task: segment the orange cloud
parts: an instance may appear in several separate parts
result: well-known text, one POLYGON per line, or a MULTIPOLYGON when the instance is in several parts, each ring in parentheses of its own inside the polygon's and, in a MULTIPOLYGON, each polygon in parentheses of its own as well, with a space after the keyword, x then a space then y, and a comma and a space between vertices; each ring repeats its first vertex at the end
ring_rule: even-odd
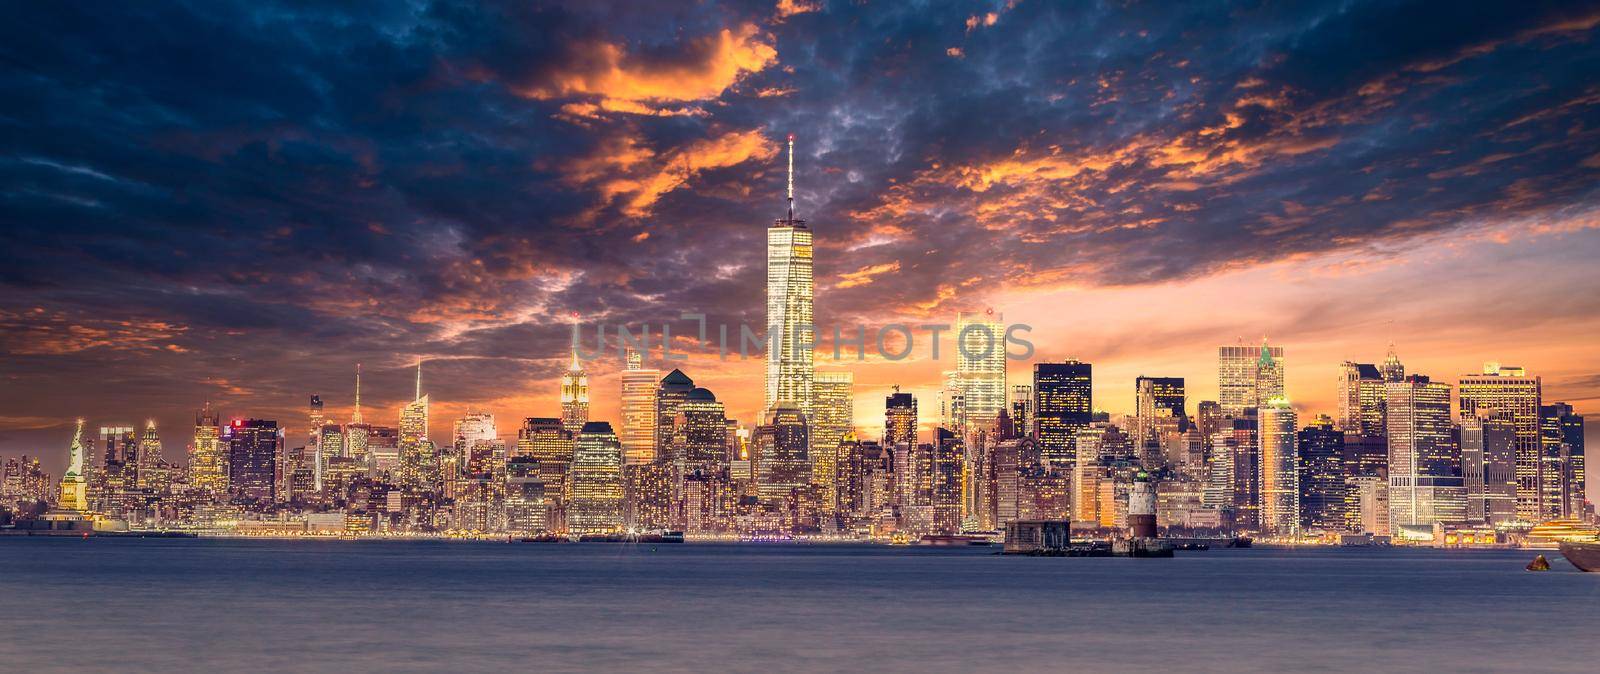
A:
POLYGON ((631 217, 647 216, 661 196, 686 184, 704 171, 735 166, 751 160, 767 161, 776 156, 778 148, 757 130, 729 132, 712 138, 699 140, 660 156, 631 135, 607 139, 593 155, 572 162, 566 169, 566 178, 570 183, 594 186, 601 193, 601 207, 621 201, 623 213, 631 217))
POLYGON ((791 16, 818 11, 822 9, 821 0, 779 0, 775 8, 775 21, 781 22, 791 16))
POLYGON ((535 82, 516 85, 511 88, 518 95, 535 99, 589 98, 598 100, 568 110, 569 114, 590 115, 603 111, 639 114, 686 114, 664 106, 668 103, 686 103, 714 99, 749 73, 757 72, 776 62, 777 54, 768 36, 762 35, 756 25, 747 23, 735 29, 725 28, 716 34, 687 42, 682 59, 654 60, 629 53, 623 45, 607 42, 593 42, 576 47, 572 64, 545 75, 535 82))
POLYGON ((874 277, 888 273, 900 271, 900 264, 897 260, 891 262, 863 267, 853 272, 849 272, 841 275, 841 281, 834 286, 840 289, 867 285, 873 282, 874 277))

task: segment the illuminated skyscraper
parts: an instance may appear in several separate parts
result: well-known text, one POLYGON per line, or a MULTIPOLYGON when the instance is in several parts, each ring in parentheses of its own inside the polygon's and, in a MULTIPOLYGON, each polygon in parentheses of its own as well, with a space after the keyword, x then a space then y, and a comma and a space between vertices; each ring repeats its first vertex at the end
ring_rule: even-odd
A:
POLYGON ((613 533, 621 530, 623 521, 622 449, 620 442, 610 424, 606 422, 585 422, 576 438, 571 468, 571 501, 568 507, 567 519, 570 532, 580 535, 613 533))
POLYGON ((1341 364, 1338 382, 1338 426, 1341 431, 1365 437, 1381 437, 1386 432, 1384 414, 1386 378, 1375 365, 1347 361, 1341 364))
POLYGON ((643 368, 641 353, 630 350, 627 355, 626 369, 621 373, 621 431, 620 440, 624 448, 625 462, 630 465, 654 462, 657 453, 656 436, 656 395, 661 376, 660 370, 643 368))
POLYGON ((809 429, 806 417, 795 404, 784 402, 768 413, 764 431, 757 434, 760 441, 756 458, 757 492, 761 500, 776 503, 788 498, 794 490, 805 487, 810 482, 811 472, 808 456, 809 440, 809 429))
POLYGON ((563 426, 559 418, 525 418, 518 434, 515 457, 530 459, 538 463, 538 476, 544 487, 543 496, 546 508, 545 523, 548 530, 557 532, 566 531, 566 517, 567 501, 570 495, 569 472, 574 459, 574 438, 563 426))
POLYGON ((1585 490, 1584 417, 1575 413, 1571 405, 1558 402, 1540 407, 1541 441, 1541 501, 1547 505, 1547 513, 1557 512, 1561 518, 1587 518, 1588 512, 1585 490))
POLYGON ((221 440, 227 448, 229 494, 236 500, 264 503, 275 500, 277 481, 278 454, 282 448, 282 438, 276 421, 255 419, 235 419, 222 430, 221 440))
POLYGON ((1284 398, 1275 398, 1259 409, 1260 456, 1259 460, 1261 501, 1259 518, 1261 530, 1265 533, 1281 536, 1298 534, 1300 519, 1300 497, 1297 437, 1297 414, 1284 398))
POLYGON ((1336 429, 1333 420, 1324 414, 1298 432, 1297 443, 1300 498, 1300 517, 1302 526, 1327 531, 1342 531, 1358 528, 1349 506, 1353 499, 1343 462, 1344 433, 1336 429))
POLYGON ((1010 408, 1009 412, 1016 437, 1032 437, 1034 430, 1034 396, 1032 386, 1028 384, 1015 384, 1010 387, 1010 408))
POLYGON ((1042 463, 1069 469, 1074 460, 1074 439, 1078 431, 1088 426, 1092 420, 1092 365, 1075 360, 1069 360, 1059 363, 1035 363, 1033 378, 1035 426, 1042 463))
POLYGON ((795 219, 793 187, 793 134, 788 137, 788 215, 774 222, 767 233, 767 357, 765 410, 772 410, 781 402, 793 402, 804 415, 810 416, 813 402, 814 352, 813 298, 814 290, 812 233, 806 221, 795 219))
POLYGON ((1006 354, 1005 329, 1000 316, 991 311, 981 315, 958 314, 955 327, 957 377, 954 381, 964 398, 965 419, 971 428, 989 428, 1006 404, 1006 354))
POLYGON ((882 442, 883 446, 890 450, 899 445, 907 445, 914 446, 917 442, 917 431, 918 417, 917 402, 912 394, 900 392, 897 386, 894 392, 885 399, 885 431, 882 442))
POLYGON ((1432 382, 1426 376, 1412 375, 1399 382, 1389 382, 1386 389, 1390 520, 1392 526, 1430 526, 1437 522, 1463 522, 1466 518, 1466 492, 1461 470, 1460 450, 1453 436, 1450 410, 1451 388, 1448 384, 1432 382))
POLYGON ((1393 344, 1391 343, 1384 361, 1379 368, 1384 382, 1396 382, 1403 381, 1405 376, 1405 369, 1398 358, 1393 344))
MULTIPOLYGON (((1467 418, 1498 411, 1510 412, 1516 452, 1517 500, 1517 516, 1524 523, 1536 523, 1557 517, 1562 505, 1550 499, 1544 488, 1546 463, 1542 461, 1539 425, 1539 408, 1541 404, 1541 378, 1528 376, 1523 368, 1506 366, 1492 362, 1484 364, 1483 373, 1462 376, 1459 381, 1459 417, 1467 418)), ((1391 503, 1400 499, 1391 493, 1391 503)))
POLYGON ((1517 483, 1515 467, 1516 445, 1514 415, 1508 411, 1487 411, 1472 417, 1460 419, 1458 435, 1461 449, 1464 485, 1467 495, 1467 521, 1498 526, 1515 522, 1517 483))
POLYGON ((678 408, 674 424, 674 441, 670 455, 673 460, 680 460, 691 469, 716 470, 727 461, 728 431, 724 404, 716 400, 714 394, 707 389, 697 387, 690 391, 678 408))
POLYGON ((588 377, 574 348, 568 370, 563 374, 560 393, 561 403, 561 417, 564 427, 573 434, 579 433, 589 417, 589 392, 588 377))
POLYGON ((414 400, 403 407, 399 416, 399 476, 401 486, 415 490, 431 490, 439 481, 439 468, 436 450, 429 436, 429 397, 421 393, 421 365, 419 362, 416 372, 416 387, 414 400))
POLYGON ((838 474, 839 446, 844 437, 853 430, 853 375, 849 372, 820 372, 815 374, 814 389, 814 404, 810 434, 811 483, 820 487, 825 512, 831 512, 835 497, 835 482, 838 474))
POLYGON ((1282 347, 1270 347, 1264 339, 1261 347, 1233 346, 1219 347, 1219 401, 1224 415, 1236 417, 1242 416, 1245 409, 1260 406, 1272 398, 1284 396, 1284 351, 1282 347))
POLYGON ((136 465, 136 486, 141 489, 149 488, 158 482, 157 473, 164 470, 162 458, 163 448, 154 420, 149 420, 145 430, 140 439, 136 465))
POLYGON ((190 485, 201 490, 215 498, 228 492, 228 472, 226 456, 220 442, 219 417, 211 409, 208 401, 201 411, 197 413, 193 444, 191 448, 190 465, 190 485))

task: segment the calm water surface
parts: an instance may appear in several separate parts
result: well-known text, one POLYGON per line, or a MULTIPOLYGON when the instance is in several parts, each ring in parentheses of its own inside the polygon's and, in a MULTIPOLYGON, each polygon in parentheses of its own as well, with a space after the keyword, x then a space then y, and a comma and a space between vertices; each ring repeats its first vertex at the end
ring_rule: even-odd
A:
POLYGON ((1182 554, 1173 560, 1002 558, 986 550, 786 545, 546 545, 482 543, 0 538, 0 671, 384 671, 927 671, 1207 670, 1212 671, 1600 671, 1600 574, 1580 574, 1553 553, 1551 573, 1524 572, 1530 552, 1353 549, 1229 550, 1182 554))

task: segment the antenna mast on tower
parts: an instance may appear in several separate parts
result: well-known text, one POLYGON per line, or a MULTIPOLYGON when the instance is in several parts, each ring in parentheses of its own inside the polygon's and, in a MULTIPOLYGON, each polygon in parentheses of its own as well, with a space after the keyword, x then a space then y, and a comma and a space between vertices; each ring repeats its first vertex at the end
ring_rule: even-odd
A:
POLYGON ((356 369, 354 408, 352 416, 352 423, 358 424, 362 423, 360 404, 360 390, 361 364, 358 362, 356 369))
POLYGON ((787 185, 788 221, 792 224, 794 221, 794 188, 793 173, 794 167, 793 163, 794 133, 787 134, 787 162, 788 166, 787 185))

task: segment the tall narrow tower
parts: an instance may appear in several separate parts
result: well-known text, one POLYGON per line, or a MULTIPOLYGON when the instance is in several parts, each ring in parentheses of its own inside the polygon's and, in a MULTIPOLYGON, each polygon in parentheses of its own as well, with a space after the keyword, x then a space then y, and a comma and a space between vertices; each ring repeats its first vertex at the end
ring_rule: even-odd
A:
POLYGON ((813 318, 814 284, 812 232, 805 221, 795 218, 793 187, 793 153, 794 135, 788 135, 787 217, 774 221, 768 232, 767 314, 768 344, 765 401, 765 409, 771 411, 780 402, 791 402, 809 419, 813 407, 814 349, 815 340, 813 318))
POLYGON ((354 402, 354 406, 351 421, 354 425, 363 423, 361 412, 360 392, 361 372, 361 365, 359 362, 356 367, 354 402))
POLYGON ((574 346, 568 370, 563 375, 561 382, 561 425, 575 437, 579 434, 589 417, 589 399, 588 376, 581 363, 574 346))

